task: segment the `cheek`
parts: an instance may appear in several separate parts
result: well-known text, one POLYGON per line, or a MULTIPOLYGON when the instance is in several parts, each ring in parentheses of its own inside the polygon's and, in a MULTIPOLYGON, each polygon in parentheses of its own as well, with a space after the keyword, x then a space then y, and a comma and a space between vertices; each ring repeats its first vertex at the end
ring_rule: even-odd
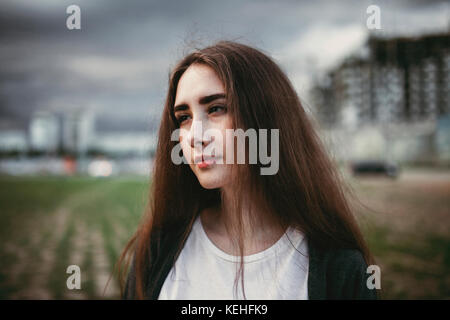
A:
POLYGON ((223 141, 222 139, 223 149, 223 154, 225 158, 226 156, 227 143, 233 144, 232 138, 230 141, 227 141, 227 130, 233 130, 233 127, 231 117, 229 117, 225 123, 224 123, 221 131, 222 133, 223 141))
POLYGON ((188 162, 190 160, 187 156, 189 155, 189 149, 190 147, 187 142, 187 138, 183 135, 180 134, 179 139, 179 143, 180 143, 183 154, 187 158, 188 162))

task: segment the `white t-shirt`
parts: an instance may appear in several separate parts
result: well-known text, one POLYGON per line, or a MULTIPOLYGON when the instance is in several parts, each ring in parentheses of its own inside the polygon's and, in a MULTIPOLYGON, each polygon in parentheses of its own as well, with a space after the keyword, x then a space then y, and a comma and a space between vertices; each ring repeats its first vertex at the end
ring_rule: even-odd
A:
MULTIPOLYGON (((241 278, 239 278, 237 293, 234 286, 236 273, 241 257, 227 254, 216 246, 209 238, 203 228, 200 218, 198 217, 194 224, 191 232, 174 266, 169 273, 163 285, 158 300, 184 300, 221 299, 226 300, 243 299, 241 287, 241 278)), ((251 300, 280 299, 308 299, 307 285, 309 262, 307 241, 301 232, 293 228, 288 228, 285 234, 273 245, 267 249, 255 254, 244 256, 244 286, 246 298, 251 300)))

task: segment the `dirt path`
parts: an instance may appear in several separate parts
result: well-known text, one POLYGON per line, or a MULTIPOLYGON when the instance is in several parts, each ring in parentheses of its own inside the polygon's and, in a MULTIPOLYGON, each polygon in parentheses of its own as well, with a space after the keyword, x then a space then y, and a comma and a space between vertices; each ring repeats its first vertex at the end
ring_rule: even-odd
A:
POLYGON ((450 228, 450 172, 446 171, 442 172, 434 171, 415 170, 403 172, 398 180, 392 180, 388 178, 359 178, 352 182, 356 189, 360 200, 371 208, 380 212, 370 214, 377 222, 387 225, 399 232, 415 231, 419 234, 428 231, 444 236, 448 236, 450 228))
POLYGON ((116 282, 112 279, 104 296, 103 291, 109 276, 109 263, 105 250, 104 240, 100 231, 90 230, 82 219, 74 215, 73 208, 82 203, 95 201, 95 195, 98 190, 98 185, 76 193, 65 201, 51 214, 40 214, 37 220, 21 222, 20 229, 24 234, 4 244, 2 250, 14 257, 13 262, 5 271, 6 279, 5 286, 15 289, 7 299, 54 299, 55 295, 51 287, 50 282, 55 279, 54 270, 55 263, 61 263, 57 254, 59 246, 69 227, 75 228, 71 236, 68 251, 67 266, 74 264, 81 268, 82 290, 71 290, 67 289, 65 280, 71 275, 65 273, 65 269, 57 271, 65 274, 56 276, 64 283, 55 283, 62 292, 62 299, 85 299, 92 298, 87 291, 83 289, 83 279, 90 278, 94 284, 94 298, 117 298, 119 293, 116 282), (83 270, 83 266, 89 253, 88 248, 92 249, 93 270, 83 270))
POLYGON ((13 243, 10 243, 17 255, 16 263, 9 269, 11 280, 14 284, 21 283, 19 286, 21 289, 12 295, 10 299, 53 299, 52 293, 48 290, 48 283, 50 270, 55 260, 55 250, 63 234, 70 212, 64 208, 60 208, 54 214, 49 216, 43 214, 43 217, 37 221, 29 221, 26 230, 30 230, 27 237, 30 241, 28 245, 24 247, 13 243), (43 237, 50 237, 44 244, 43 237))
POLYGON ((397 180, 377 177, 355 179, 353 183, 359 197, 362 202, 378 212, 373 212, 364 209, 359 213, 367 223, 367 230, 377 231, 376 242, 384 248, 377 251, 379 255, 378 263, 381 267, 383 275, 382 280, 389 298, 400 299, 448 299, 448 289, 450 282, 450 275, 448 267, 448 244, 450 240, 450 172, 443 172, 418 170, 404 172, 397 180))

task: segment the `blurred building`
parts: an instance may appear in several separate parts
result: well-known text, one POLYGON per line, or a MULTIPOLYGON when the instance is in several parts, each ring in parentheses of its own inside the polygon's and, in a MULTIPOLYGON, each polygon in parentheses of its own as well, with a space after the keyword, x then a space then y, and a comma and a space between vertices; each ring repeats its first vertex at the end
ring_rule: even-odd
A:
POLYGON ((84 173, 96 176, 105 176, 113 174, 136 174, 145 175, 149 174, 157 142, 156 128, 159 122, 156 118, 148 121, 142 117, 137 121, 129 117, 125 120, 121 118, 108 119, 89 110, 85 111, 75 110, 63 112, 54 112, 41 110, 32 115, 28 124, 28 130, 20 128, 12 123, 1 121, 0 126, 0 172, 11 174, 69 174, 84 173))
POLYGON ((147 157, 156 144, 156 136, 152 135, 148 132, 128 132, 95 132, 95 138, 91 140, 89 147, 97 152, 114 156, 126 156, 147 157))
POLYGON ((147 131, 141 130, 134 131, 121 129, 109 130, 97 127, 97 121, 95 113, 88 111, 71 111, 73 112, 57 113, 38 112, 30 121, 30 139, 33 149, 41 151, 54 151, 59 148, 59 151, 66 154, 79 155, 85 155, 89 153, 104 154, 112 157, 125 155, 140 156, 147 156, 149 152, 153 149, 156 143, 156 136, 147 131))
POLYGON ((450 34, 440 34, 413 38, 395 38, 389 39, 369 38, 364 52, 368 52, 367 56, 357 55, 349 57, 338 66, 326 74, 313 88, 311 93, 316 107, 316 116, 324 131, 323 136, 337 146, 336 156, 340 159, 347 160, 363 158, 377 158, 394 161, 427 162, 446 161, 440 153, 444 151, 442 139, 438 141, 439 131, 443 128, 437 124, 450 112, 450 34), (340 148, 342 143, 346 144, 345 148, 340 148))
POLYGON ((156 149, 156 134, 159 123, 159 119, 150 118, 148 115, 125 115, 121 117, 115 116, 114 117, 107 113, 98 115, 95 120, 95 131, 91 140, 89 147, 92 153, 108 155, 114 157, 129 157, 147 158, 156 149))
POLYGON ((59 125, 57 115, 47 112, 40 111, 35 113, 32 117, 29 124, 29 136, 30 146, 31 150, 35 151, 48 152, 53 152, 57 151, 59 141, 58 140, 59 125))
POLYGON ((12 128, 4 129, 4 128, 0 130, 0 152, 12 152, 23 153, 28 150, 28 141, 26 132, 24 130, 12 128))
POLYGON ((446 114, 445 116, 440 117, 437 123, 436 138, 436 143, 438 151, 439 160, 442 161, 450 162, 450 114, 446 114))
POLYGON ((92 113, 84 111, 78 111, 64 114, 61 119, 62 129, 60 132, 60 147, 63 151, 76 154, 82 154, 87 152, 92 142, 93 135, 95 130, 94 125, 94 117, 92 113))

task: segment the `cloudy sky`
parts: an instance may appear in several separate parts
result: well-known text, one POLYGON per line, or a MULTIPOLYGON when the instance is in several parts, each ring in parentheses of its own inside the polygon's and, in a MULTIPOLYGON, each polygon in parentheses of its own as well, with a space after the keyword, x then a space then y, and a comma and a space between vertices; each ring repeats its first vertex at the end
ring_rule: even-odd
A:
POLYGON ((313 79, 348 55, 360 49, 370 32, 385 36, 422 34, 449 31, 450 7, 445 1, 369 1, 365 0, 339 1, 324 0, 254 1, 235 0, 227 1, 196 0, 192 1, 90 0, 3 0, 0 5, 0 128, 27 128, 28 119, 37 111, 44 110, 55 112, 95 111, 99 130, 156 130, 164 100, 170 68, 194 46, 204 46, 221 39, 236 40, 259 48, 273 57, 287 73, 302 98, 307 99, 307 93, 313 79), (81 8, 81 30, 68 30, 66 26, 66 8, 73 3, 81 8), (381 9, 381 30, 371 31, 366 27, 367 7, 374 4, 381 9))

